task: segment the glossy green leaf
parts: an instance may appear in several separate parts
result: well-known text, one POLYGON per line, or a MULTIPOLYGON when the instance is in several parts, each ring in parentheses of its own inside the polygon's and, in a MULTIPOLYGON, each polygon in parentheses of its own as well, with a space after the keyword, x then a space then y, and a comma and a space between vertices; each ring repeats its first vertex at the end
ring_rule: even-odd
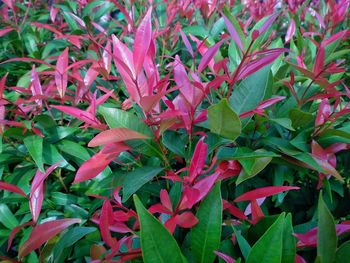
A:
POLYGON ((328 209, 322 197, 322 190, 319 195, 318 206, 318 224, 317 247, 317 255, 321 263, 326 263, 333 262, 335 258, 336 251, 337 245, 337 236, 336 232, 335 223, 332 215, 328 209))
POLYGON ((32 135, 25 138, 24 139, 24 144, 26 147, 29 153, 33 159, 39 169, 43 172, 46 172, 44 171, 43 160, 43 138, 36 135, 32 135))
POLYGON ((145 263, 184 263, 187 261, 182 254, 180 249, 175 239, 165 227, 151 214, 147 210, 136 195, 134 195, 134 201, 137 213, 139 218, 140 224, 140 232, 142 255, 143 259, 145 263))
POLYGON ((215 257, 214 251, 218 250, 220 246, 222 222, 222 202, 220 186, 220 182, 217 182, 213 188, 202 202, 199 207, 198 211, 196 215, 199 221, 192 229, 191 234, 191 247, 193 255, 195 262, 206 263, 210 263, 214 261, 215 257))
POLYGON ((137 168, 133 171, 128 173, 127 174, 123 182, 123 202, 127 201, 131 196, 133 194, 138 190, 145 184, 150 181, 164 169, 160 167, 151 167, 143 166, 145 167, 137 168))
POLYGON ((283 212, 278 218, 264 234, 254 245, 251 250, 249 254, 246 263, 280 263, 282 258, 283 242, 283 235, 285 220, 285 215, 283 212))
POLYGON ((241 131, 241 124, 240 120, 238 116, 232 109, 229 105, 227 99, 223 99, 217 104, 213 105, 208 108, 208 118, 210 130, 215 133, 229 139, 234 140, 240 135, 241 131))

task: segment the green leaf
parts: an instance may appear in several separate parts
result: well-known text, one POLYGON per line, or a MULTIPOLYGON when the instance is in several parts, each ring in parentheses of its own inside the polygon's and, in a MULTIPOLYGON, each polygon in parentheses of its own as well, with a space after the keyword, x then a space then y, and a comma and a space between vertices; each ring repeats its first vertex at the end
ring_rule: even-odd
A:
POLYGON ((350 257, 350 240, 342 244, 339 248, 336 253, 336 257, 335 262, 338 263, 344 263, 344 259, 349 259, 350 257))
MULTIPOLYGON (((261 158, 256 158, 253 163, 249 170, 245 169, 242 169, 237 179, 236 184, 237 185, 243 182, 248 179, 253 177, 263 170, 272 160, 272 157, 263 157, 261 158)), ((255 152, 263 152, 263 150, 258 150, 255 152)))
POLYGON ((16 218, 6 204, 0 204, 0 222, 7 228, 12 230, 15 227, 19 225, 17 218, 16 218))
POLYGON ((220 186, 220 182, 217 182, 213 188, 207 196, 202 202, 199 207, 198 211, 196 215, 199 221, 192 229, 191 234, 191 246, 193 255, 195 262, 206 263, 210 263, 214 261, 215 257, 214 251, 219 249, 220 245, 221 234, 222 214, 222 202, 220 186))
POLYGON ((210 130, 214 133, 218 134, 229 139, 234 140, 240 135, 241 131, 241 124, 240 120, 238 116, 232 109, 229 105, 226 99, 222 99, 218 104, 213 105, 208 108, 208 118, 210 130))
POLYGON ((174 153, 180 156, 185 157, 186 153, 186 144, 188 140, 186 135, 186 137, 185 137, 181 134, 177 132, 173 131, 165 131, 163 134, 162 139, 162 143, 169 149, 174 153))
POLYGON ((148 137, 152 138, 153 134, 149 127, 144 123, 142 119, 138 118, 137 116, 130 112, 115 108, 99 107, 99 113, 101 113, 110 128, 127 128, 138 132, 147 136, 148 137))
POLYGON ((273 152, 267 151, 263 149, 259 149, 255 151, 252 151, 251 149, 244 147, 237 147, 233 148, 229 147, 220 147, 218 151, 217 156, 217 160, 221 161, 222 160, 246 160, 259 158, 266 157, 280 157, 280 155, 276 154, 273 152))
POLYGON ((337 244, 337 237, 334 219, 327 207, 322 197, 322 190, 319 195, 318 206, 318 224, 317 247, 317 255, 319 258, 321 263, 327 263, 334 262, 336 252, 337 244))
POLYGON ((293 231, 292 218, 291 214, 287 214, 285 221, 283 233, 283 244, 282 257, 282 261, 280 262, 287 263, 293 263, 295 262, 296 250, 296 239, 293 235, 293 231))
POLYGON ((270 71, 271 66, 268 65, 241 81, 239 85, 233 89, 233 91, 229 101, 232 108, 238 115, 245 112, 255 109, 264 98, 266 92, 272 84, 271 80, 270 71))
POLYGON ((133 194, 145 184, 150 181, 158 174, 164 169, 160 167, 149 167, 143 166, 145 167, 138 168, 133 171, 128 173, 125 178, 123 182, 123 202, 126 202, 131 196, 133 194))
POLYGON ((182 254, 180 249, 175 239, 163 225, 152 215, 148 212, 139 199, 135 194, 134 196, 134 201, 137 213, 139 218, 140 224, 140 232, 141 246, 143 259, 145 263, 177 263, 186 262, 186 260, 182 254))
POLYGON ((55 260, 55 262, 64 262, 65 258, 63 257, 65 253, 63 253, 66 248, 70 247, 79 240, 88 234, 93 232, 97 230, 95 227, 76 227, 67 231, 59 240, 56 244, 53 249, 53 257, 55 260))
POLYGON ((53 144, 45 144, 43 148, 43 160, 45 164, 52 165, 58 162, 60 162, 59 167, 63 167, 71 171, 75 171, 75 168, 68 163, 65 159, 58 151, 55 145, 53 144))
POLYGON ((276 123, 285 128, 292 131, 296 131, 295 130, 292 126, 292 121, 290 119, 286 118, 274 118, 270 119, 271 121, 276 123))
POLYGON ((242 236, 240 231, 236 230, 237 229, 233 226, 232 226, 236 238, 241 251, 244 258, 247 259, 248 256, 251 249, 250 245, 249 244, 246 239, 242 236))
POLYGON ((251 250, 249 254, 246 263, 280 263, 282 258, 283 238, 283 233, 285 221, 285 215, 283 212, 278 218, 264 234, 254 245, 251 250))
POLYGON ((32 135, 25 138, 24 139, 24 144, 26 147, 29 153, 38 167, 42 172, 45 172, 43 164, 43 138, 36 135, 32 135))
POLYGON ((292 122, 292 126, 295 128, 302 127, 309 123, 313 118, 313 116, 311 113, 307 112, 305 112, 297 108, 295 108, 291 110, 290 109, 289 116, 292 122))

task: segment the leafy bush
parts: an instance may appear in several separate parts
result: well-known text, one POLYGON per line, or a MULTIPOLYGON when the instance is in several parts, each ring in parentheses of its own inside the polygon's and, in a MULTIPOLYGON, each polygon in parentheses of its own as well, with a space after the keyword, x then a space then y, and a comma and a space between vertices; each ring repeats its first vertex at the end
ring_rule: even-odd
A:
POLYGON ((349 0, 305 1, 159 1, 22 1, 2 0, 0 6, 0 137, 0 259, 9 262, 246 262, 286 263, 301 262, 346 262, 350 255, 349 173, 350 169, 350 117, 349 62, 349 0))

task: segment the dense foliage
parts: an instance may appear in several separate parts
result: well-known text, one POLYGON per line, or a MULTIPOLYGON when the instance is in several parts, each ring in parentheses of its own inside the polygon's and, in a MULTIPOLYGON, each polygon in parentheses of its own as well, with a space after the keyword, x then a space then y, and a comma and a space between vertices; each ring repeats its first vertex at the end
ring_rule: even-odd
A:
POLYGON ((349 63, 350 59, 349 0, 279 1, 170 0, 138 1, 129 0, 29 1, 1 0, 0 6, 0 258, 1 262, 228 262, 268 263, 319 262, 348 262, 350 255, 350 114, 349 63))

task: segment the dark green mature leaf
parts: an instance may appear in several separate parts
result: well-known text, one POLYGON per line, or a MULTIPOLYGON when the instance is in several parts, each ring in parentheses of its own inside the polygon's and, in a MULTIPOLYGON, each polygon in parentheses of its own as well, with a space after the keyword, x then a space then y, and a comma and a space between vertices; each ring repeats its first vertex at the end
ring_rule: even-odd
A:
POLYGON ((131 196, 133 194, 145 184, 150 181, 158 174, 164 169, 160 167, 151 167, 143 166, 145 167, 138 168, 133 171, 128 173, 125 178, 122 185, 123 185, 123 202, 127 201, 131 196))
POLYGON ((229 147, 220 147, 217 154, 217 159, 221 161, 222 160, 246 160, 259 158, 268 157, 279 157, 281 156, 272 152, 261 149, 254 151, 248 148, 244 147, 237 147, 233 148, 229 147))
POLYGON ((215 257, 214 251, 218 250, 220 246, 221 233, 222 215, 222 203, 220 186, 220 182, 217 182, 213 188, 207 196, 202 202, 199 207, 198 211, 196 215, 199 221, 192 229, 191 234, 191 246, 195 262, 205 263, 209 263, 214 261, 215 257))
POLYGON ((247 259, 248 256, 251 249, 251 247, 245 238, 241 235, 240 231, 236 230, 237 229, 233 226, 234 233, 237 240, 239 246, 244 258, 247 259))
POLYGON ((293 231, 292 218, 291 214, 287 214, 285 221, 283 233, 283 244, 282 257, 282 261, 280 262, 287 263, 293 263, 295 262, 296 250, 296 239, 293 235, 293 231))
POLYGON ((265 94, 269 88, 271 84, 270 70, 271 66, 269 64, 248 77, 241 82, 233 91, 229 101, 232 108, 238 115, 245 112, 255 109, 259 103, 263 101, 265 94))
POLYGON ((283 233, 285 222, 285 215, 283 212, 278 218, 264 234, 254 245, 251 250, 249 254, 246 263, 280 263, 282 258, 283 238, 283 233))
POLYGON ((186 260, 182 254, 180 249, 175 239, 163 225, 152 215, 148 212, 139 199, 135 194, 134 196, 134 201, 136 208, 137 213, 140 221, 140 230, 141 246, 143 259, 145 263, 177 263, 186 262, 186 260))
POLYGON ((241 131, 241 124, 240 120, 238 116, 232 109, 229 105, 227 99, 223 99, 217 104, 213 105, 208 108, 208 118, 210 130, 214 133, 218 134, 224 137, 229 139, 234 140, 240 135, 241 131))
POLYGON ((336 232, 335 223, 332 215, 328 209, 322 197, 322 190, 319 195, 318 208, 318 224, 317 247, 317 255, 321 263, 327 263, 334 262, 336 252, 337 244, 337 236, 336 232))
POLYGON ((43 160, 43 138, 40 137, 36 135, 32 135, 25 138, 24 139, 24 143, 29 153, 38 167, 42 172, 46 172, 44 171, 43 160))
POLYGON ((338 263, 343 263, 344 261, 344 259, 350 259, 350 240, 342 244, 339 248, 336 253, 336 257, 335 262, 338 263))

